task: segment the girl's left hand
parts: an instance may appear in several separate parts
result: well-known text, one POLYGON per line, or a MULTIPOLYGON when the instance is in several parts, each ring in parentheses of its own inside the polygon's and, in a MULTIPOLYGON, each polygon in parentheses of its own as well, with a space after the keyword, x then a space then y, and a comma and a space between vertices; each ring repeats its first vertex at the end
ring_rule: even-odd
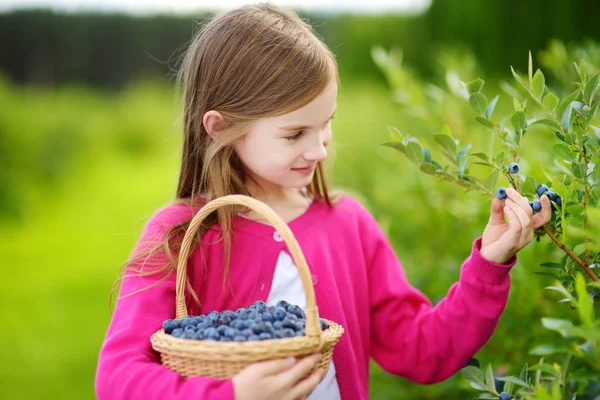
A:
POLYGON ((532 241, 534 236, 534 230, 538 229, 551 220, 551 206, 550 201, 546 195, 540 197, 542 208, 538 214, 534 215, 528 200, 512 188, 508 188, 506 192, 508 197, 504 201, 504 207, 501 200, 495 197, 492 200, 490 219, 483 233, 480 254, 486 259, 495 263, 502 264, 508 263, 518 252, 532 241), (507 223, 505 220, 504 215, 509 218, 507 223))

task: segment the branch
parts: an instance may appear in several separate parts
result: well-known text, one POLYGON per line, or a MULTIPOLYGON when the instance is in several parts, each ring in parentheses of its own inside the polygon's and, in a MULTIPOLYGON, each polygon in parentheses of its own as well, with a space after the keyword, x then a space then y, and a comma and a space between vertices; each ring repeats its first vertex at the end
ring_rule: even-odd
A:
POLYGON ((596 281, 600 281, 600 280, 582 260, 578 257, 569 249, 554 236, 546 226, 541 227, 547 235, 551 238, 554 243, 566 253, 576 262, 581 266, 592 279, 596 281))

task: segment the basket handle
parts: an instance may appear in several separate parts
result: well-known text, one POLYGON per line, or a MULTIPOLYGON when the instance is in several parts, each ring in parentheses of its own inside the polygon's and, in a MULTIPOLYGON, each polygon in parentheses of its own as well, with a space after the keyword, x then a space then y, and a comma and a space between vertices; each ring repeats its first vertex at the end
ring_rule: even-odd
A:
POLYGON ((257 212, 266 218, 269 222, 281 235, 290 250, 293 259, 298 269, 306 297, 306 336, 320 336, 322 332, 319 322, 318 312, 313 285, 310 272, 305 258, 298 243, 289 227, 268 205, 261 201, 245 195, 227 195, 215 199, 205 204, 193 218, 184 236, 177 264, 176 299, 176 318, 183 318, 188 315, 185 300, 186 268, 188 259, 192 251, 193 239, 203 220, 211 213, 218 208, 227 205, 243 205, 257 212))

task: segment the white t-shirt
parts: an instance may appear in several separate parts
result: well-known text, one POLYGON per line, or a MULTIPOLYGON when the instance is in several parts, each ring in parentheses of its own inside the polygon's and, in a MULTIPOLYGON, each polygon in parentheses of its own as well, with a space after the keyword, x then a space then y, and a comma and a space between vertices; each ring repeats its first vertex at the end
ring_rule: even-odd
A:
MULTIPOLYGON (((306 299, 299 273, 295 264, 290 255, 286 251, 281 251, 277 262, 271 289, 266 303, 270 306, 275 305, 278 301, 283 300, 300 307, 305 311, 306 305, 306 299)), ((327 375, 321 382, 306 400, 334 400, 341 399, 334 366, 331 360, 327 375)))

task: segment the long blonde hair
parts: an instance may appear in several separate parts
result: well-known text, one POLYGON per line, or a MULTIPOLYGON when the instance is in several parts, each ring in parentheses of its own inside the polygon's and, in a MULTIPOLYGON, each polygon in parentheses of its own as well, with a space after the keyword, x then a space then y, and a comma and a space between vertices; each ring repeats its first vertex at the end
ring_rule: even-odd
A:
MULTIPOLYGON (((198 32, 187 51, 177 80, 183 89, 183 152, 175 203, 183 203, 191 207, 200 206, 211 199, 231 194, 249 194, 244 184, 247 176, 239 159, 233 149, 233 144, 241 138, 256 119, 285 114, 304 106, 320 95, 334 81, 339 82, 336 59, 333 54, 317 36, 311 27, 294 12, 266 3, 245 6, 217 15, 198 32), (225 123, 214 139, 208 135, 203 124, 203 115, 210 110, 216 110, 225 117, 225 123)), ((133 256, 122 266, 112 291, 128 270, 133 270, 141 276, 156 274, 166 274, 155 286, 168 278, 176 269, 176 255, 191 218, 169 229, 164 240, 133 256), (159 252, 165 252, 170 262, 148 271, 130 268, 146 259, 141 266, 147 265, 146 261, 159 252)), ((222 207, 207 218, 195 238, 196 245, 210 226, 220 223, 225 251, 225 276, 229 268, 231 241, 231 224, 237 211, 235 207, 222 207)), ((322 163, 318 163, 314 177, 307 190, 314 200, 333 206, 339 198, 339 194, 329 194, 322 163)), ((200 302, 188 281, 187 290, 200 309, 200 302)))

